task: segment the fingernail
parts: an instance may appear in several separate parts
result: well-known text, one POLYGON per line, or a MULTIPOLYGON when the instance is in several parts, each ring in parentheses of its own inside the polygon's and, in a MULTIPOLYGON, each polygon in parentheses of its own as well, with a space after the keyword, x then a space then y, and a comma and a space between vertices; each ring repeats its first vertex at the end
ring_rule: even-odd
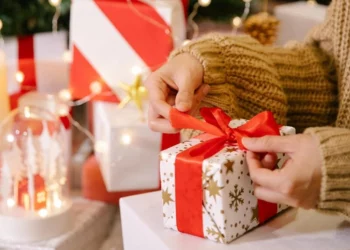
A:
POLYGON ((191 103, 189 102, 179 102, 177 106, 176 104, 177 108, 178 109, 183 112, 184 112, 188 111, 191 107, 191 103))
POLYGON ((247 137, 243 137, 242 140, 242 142, 245 147, 249 146, 250 143, 251 145, 252 139, 252 138, 247 137))
POLYGON ((203 88, 203 92, 205 96, 206 95, 209 93, 210 87, 211 86, 207 85, 203 88))

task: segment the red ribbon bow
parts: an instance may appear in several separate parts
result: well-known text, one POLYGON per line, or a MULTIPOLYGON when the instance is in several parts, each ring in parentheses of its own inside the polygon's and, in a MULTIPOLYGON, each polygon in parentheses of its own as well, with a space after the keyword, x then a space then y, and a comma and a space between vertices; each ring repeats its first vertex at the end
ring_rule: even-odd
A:
MULTIPOLYGON (((202 164, 205 159, 210 157, 218 152, 228 144, 236 142, 241 150, 246 150, 241 141, 243 137, 259 137, 267 135, 280 135, 279 126, 276 122, 271 112, 267 111, 261 113, 254 117, 243 125, 236 128, 230 128, 229 123, 232 119, 219 108, 201 108, 201 114, 205 121, 201 121, 187 114, 174 109, 170 110, 170 120, 173 127, 179 129, 185 128, 199 130, 215 136, 216 137, 200 143, 178 154, 175 163, 175 182, 176 216, 178 231, 203 237, 203 219, 202 210, 203 198, 202 175, 202 164)), ((258 200, 258 210, 259 222, 262 223, 277 213, 277 205, 263 201, 258 200)))

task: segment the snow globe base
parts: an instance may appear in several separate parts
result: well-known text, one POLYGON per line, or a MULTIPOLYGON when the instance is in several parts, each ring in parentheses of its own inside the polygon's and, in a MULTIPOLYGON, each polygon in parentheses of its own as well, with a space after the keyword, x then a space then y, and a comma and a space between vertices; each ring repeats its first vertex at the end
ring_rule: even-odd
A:
POLYGON ((49 239, 60 235, 68 231, 72 228, 72 219, 73 215, 72 210, 72 204, 67 204, 64 209, 63 209, 58 213, 46 216, 45 218, 39 217, 35 217, 31 218, 20 216, 17 217, 7 216, 0 214, 0 239, 2 240, 14 242, 19 243, 26 243, 40 241, 49 239))

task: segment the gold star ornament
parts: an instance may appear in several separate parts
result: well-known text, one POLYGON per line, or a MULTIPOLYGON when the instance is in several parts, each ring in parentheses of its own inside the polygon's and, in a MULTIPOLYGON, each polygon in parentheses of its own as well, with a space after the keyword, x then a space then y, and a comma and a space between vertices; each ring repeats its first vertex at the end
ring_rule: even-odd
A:
POLYGON ((171 204, 169 203, 174 201, 171 197, 171 195, 168 191, 168 189, 164 190, 166 191, 162 190, 162 195, 163 205, 167 204, 171 204))
POLYGON ((142 86, 142 80, 141 75, 137 75, 132 85, 127 84, 123 83, 120 83, 119 86, 122 89, 126 92, 126 97, 120 102, 119 107, 120 108, 124 108, 128 103, 133 102, 141 113, 143 112, 143 100, 147 95, 146 87, 142 86))

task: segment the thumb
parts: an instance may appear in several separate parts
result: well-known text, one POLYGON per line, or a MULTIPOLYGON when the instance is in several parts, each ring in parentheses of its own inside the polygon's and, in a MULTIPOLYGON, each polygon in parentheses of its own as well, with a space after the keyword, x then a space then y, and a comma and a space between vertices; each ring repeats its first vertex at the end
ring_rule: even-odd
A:
POLYGON ((242 139, 242 142, 245 147, 250 151, 255 152, 277 152, 275 153, 281 152, 286 153, 293 152, 294 150, 293 144, 295 139, 291 137, 293 136, 263 136, 265 137, 255 138, 250 138, 246 137, 242 139))
POLYGON ((189 85, 180 85, 179 88, 178 92, 176 96, 175 105, 178 110, 182 112, 186 112, 190 110, 192 108, 194 95, 195 89, 193 88, 189 85))

